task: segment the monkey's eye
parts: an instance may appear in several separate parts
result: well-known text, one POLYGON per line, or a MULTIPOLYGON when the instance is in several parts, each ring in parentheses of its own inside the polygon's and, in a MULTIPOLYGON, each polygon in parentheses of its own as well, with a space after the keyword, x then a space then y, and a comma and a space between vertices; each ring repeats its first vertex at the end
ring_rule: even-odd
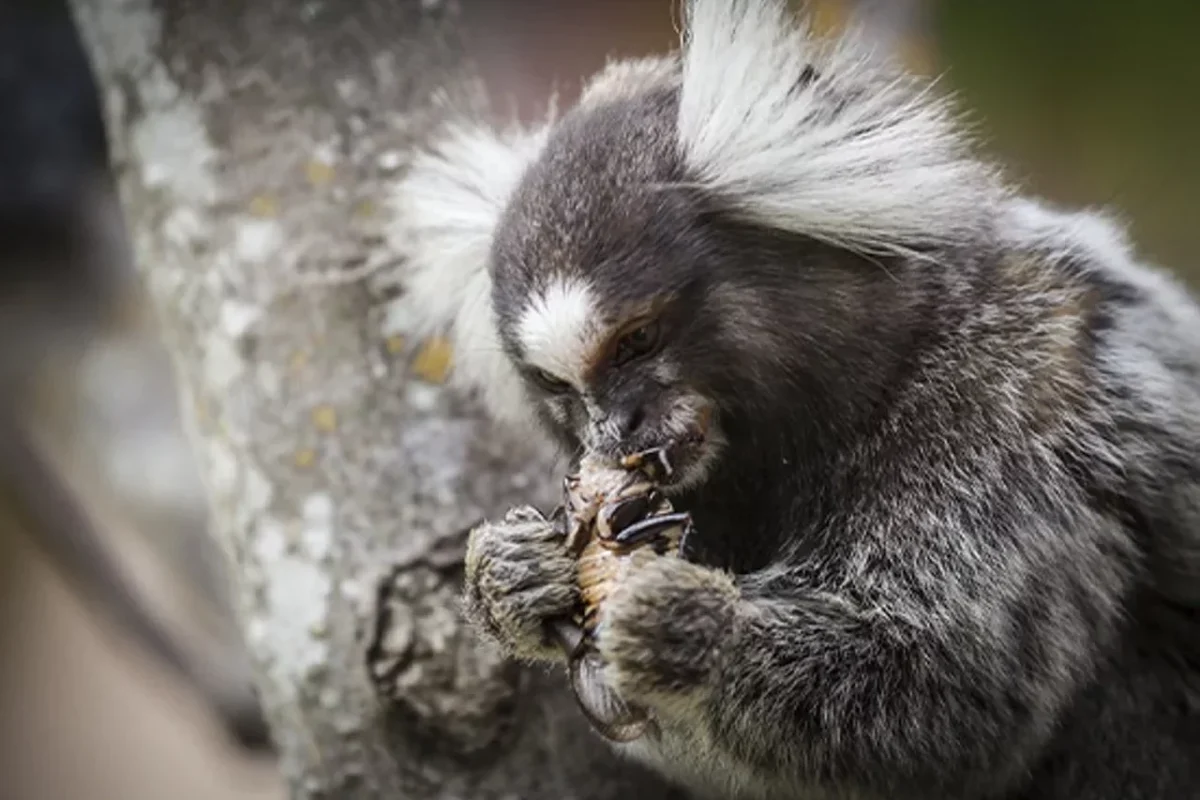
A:
POLYGON ((650 321, 625 334, 618 342, 614 356, 614 362, 620 364, 646 355, 657 349, 661 342, 662 334, 662 329, 659 321, 650 321))
POLYGON ((531 378, 540 388, 549 393, 554 394, 563 394, 570 390, 570 385, 544 369, 535 368, 530 371, 531 378))

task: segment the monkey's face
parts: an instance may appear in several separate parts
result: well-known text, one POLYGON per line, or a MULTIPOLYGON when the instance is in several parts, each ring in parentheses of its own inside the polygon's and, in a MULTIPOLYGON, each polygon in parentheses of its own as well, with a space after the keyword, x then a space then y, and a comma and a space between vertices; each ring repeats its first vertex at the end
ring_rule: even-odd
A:
POLYGON ((721 450, 720 421, 712 384, 705 379, 705 366, 720 360, 702 309, 706 292, 706 241, 688 196, 661 188, 679 180, 674 143, 674 95, 664 92, 569 115, 557 126, 539 159, 525 174, 497 227, 492 248, 492 301, 503 346, 525 383, 525 395, 544 424, 569 449, 608 459, 656 447, 666 447, 675 472, 664 490, 690 488, 704 481, 721 450))
POLYGON ((635 297, 635 290, 616 295, 603 289, 604 282, 559 276, 549 281, 542 290, 531 293, 511 317, 506 343, 540 419, 566 446, 608 460, 652 448, 665 448, 675 472, 663 487, 667 490, 690 488, 702 483, 720 452, 722 442, 717 404, 692 362, 705 351, 692 306, 694 290, 688 287, 635 297))

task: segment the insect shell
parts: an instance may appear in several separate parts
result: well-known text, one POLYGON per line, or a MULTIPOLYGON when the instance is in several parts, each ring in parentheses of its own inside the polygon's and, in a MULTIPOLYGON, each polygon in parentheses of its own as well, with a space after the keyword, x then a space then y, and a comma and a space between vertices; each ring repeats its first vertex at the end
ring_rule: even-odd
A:
POLYGON ((578 577, 582 602, 573 627, 559 626, 559 640, 568 652, 569 677, 579 705, 595 729, 611 741, 630 742, 644 735, 654 723, 643 709, 631 707, 603 683, 602 675, 603 662, 593 643, 605 601, 622 578, 632 558, 678 555, 680 543, 690 524, 689 514, 675 512, 669 501, 656 491, 656 482, 670 472, 670 464, 663 450, 655 450, 626 457, 619 468, 596 467, 585 460, 579 473, 565 478, 563 513, 569 547, 578 559, 578 577))

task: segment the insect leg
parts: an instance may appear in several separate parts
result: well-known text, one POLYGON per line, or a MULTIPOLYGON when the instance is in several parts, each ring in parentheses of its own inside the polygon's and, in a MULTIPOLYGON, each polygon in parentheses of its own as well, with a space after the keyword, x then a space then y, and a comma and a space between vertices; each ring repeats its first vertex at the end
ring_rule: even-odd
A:
POLYGON ((678 512, 644 519, 629 526, 620 532, 611 540, 613 544, 625 548, 632 547, 653 541, 671 529, 680 526, 686 526, 690 520, 690 515, 686 512, 678 512))
POLYGON ((600 510, 597 521, 597 529, 600 536, 609 540, 613 539, 626 529, 646 516, 651 508, 651 496, 643 494, 639 494, 607 505, 600 510))

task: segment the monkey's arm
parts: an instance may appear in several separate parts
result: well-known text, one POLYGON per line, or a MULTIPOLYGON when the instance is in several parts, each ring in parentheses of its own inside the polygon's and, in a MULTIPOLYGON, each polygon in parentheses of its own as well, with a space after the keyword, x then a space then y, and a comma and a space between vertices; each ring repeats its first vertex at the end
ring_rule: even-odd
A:
POLYGON ((611 600, 600 642, 618 691, 685 729, 705 731, 715 753, 699 757, 725 759, 770 786, 822 782, 867 786, 893 797, 983 786, 993 790, 1018 774, 1046 737, 1064 704, 1087 677, 1119 615, 1128 579, 1129 558, 1119 526, 1070 493, 1066 476, 1023 471, 991 491, 952 475, 907 481, 895 497, 866 492, 814 536, 822 542, 803 559, 797 556, 750 575, 733 577, 679 560, 660 559, 634 575, 611 600))

